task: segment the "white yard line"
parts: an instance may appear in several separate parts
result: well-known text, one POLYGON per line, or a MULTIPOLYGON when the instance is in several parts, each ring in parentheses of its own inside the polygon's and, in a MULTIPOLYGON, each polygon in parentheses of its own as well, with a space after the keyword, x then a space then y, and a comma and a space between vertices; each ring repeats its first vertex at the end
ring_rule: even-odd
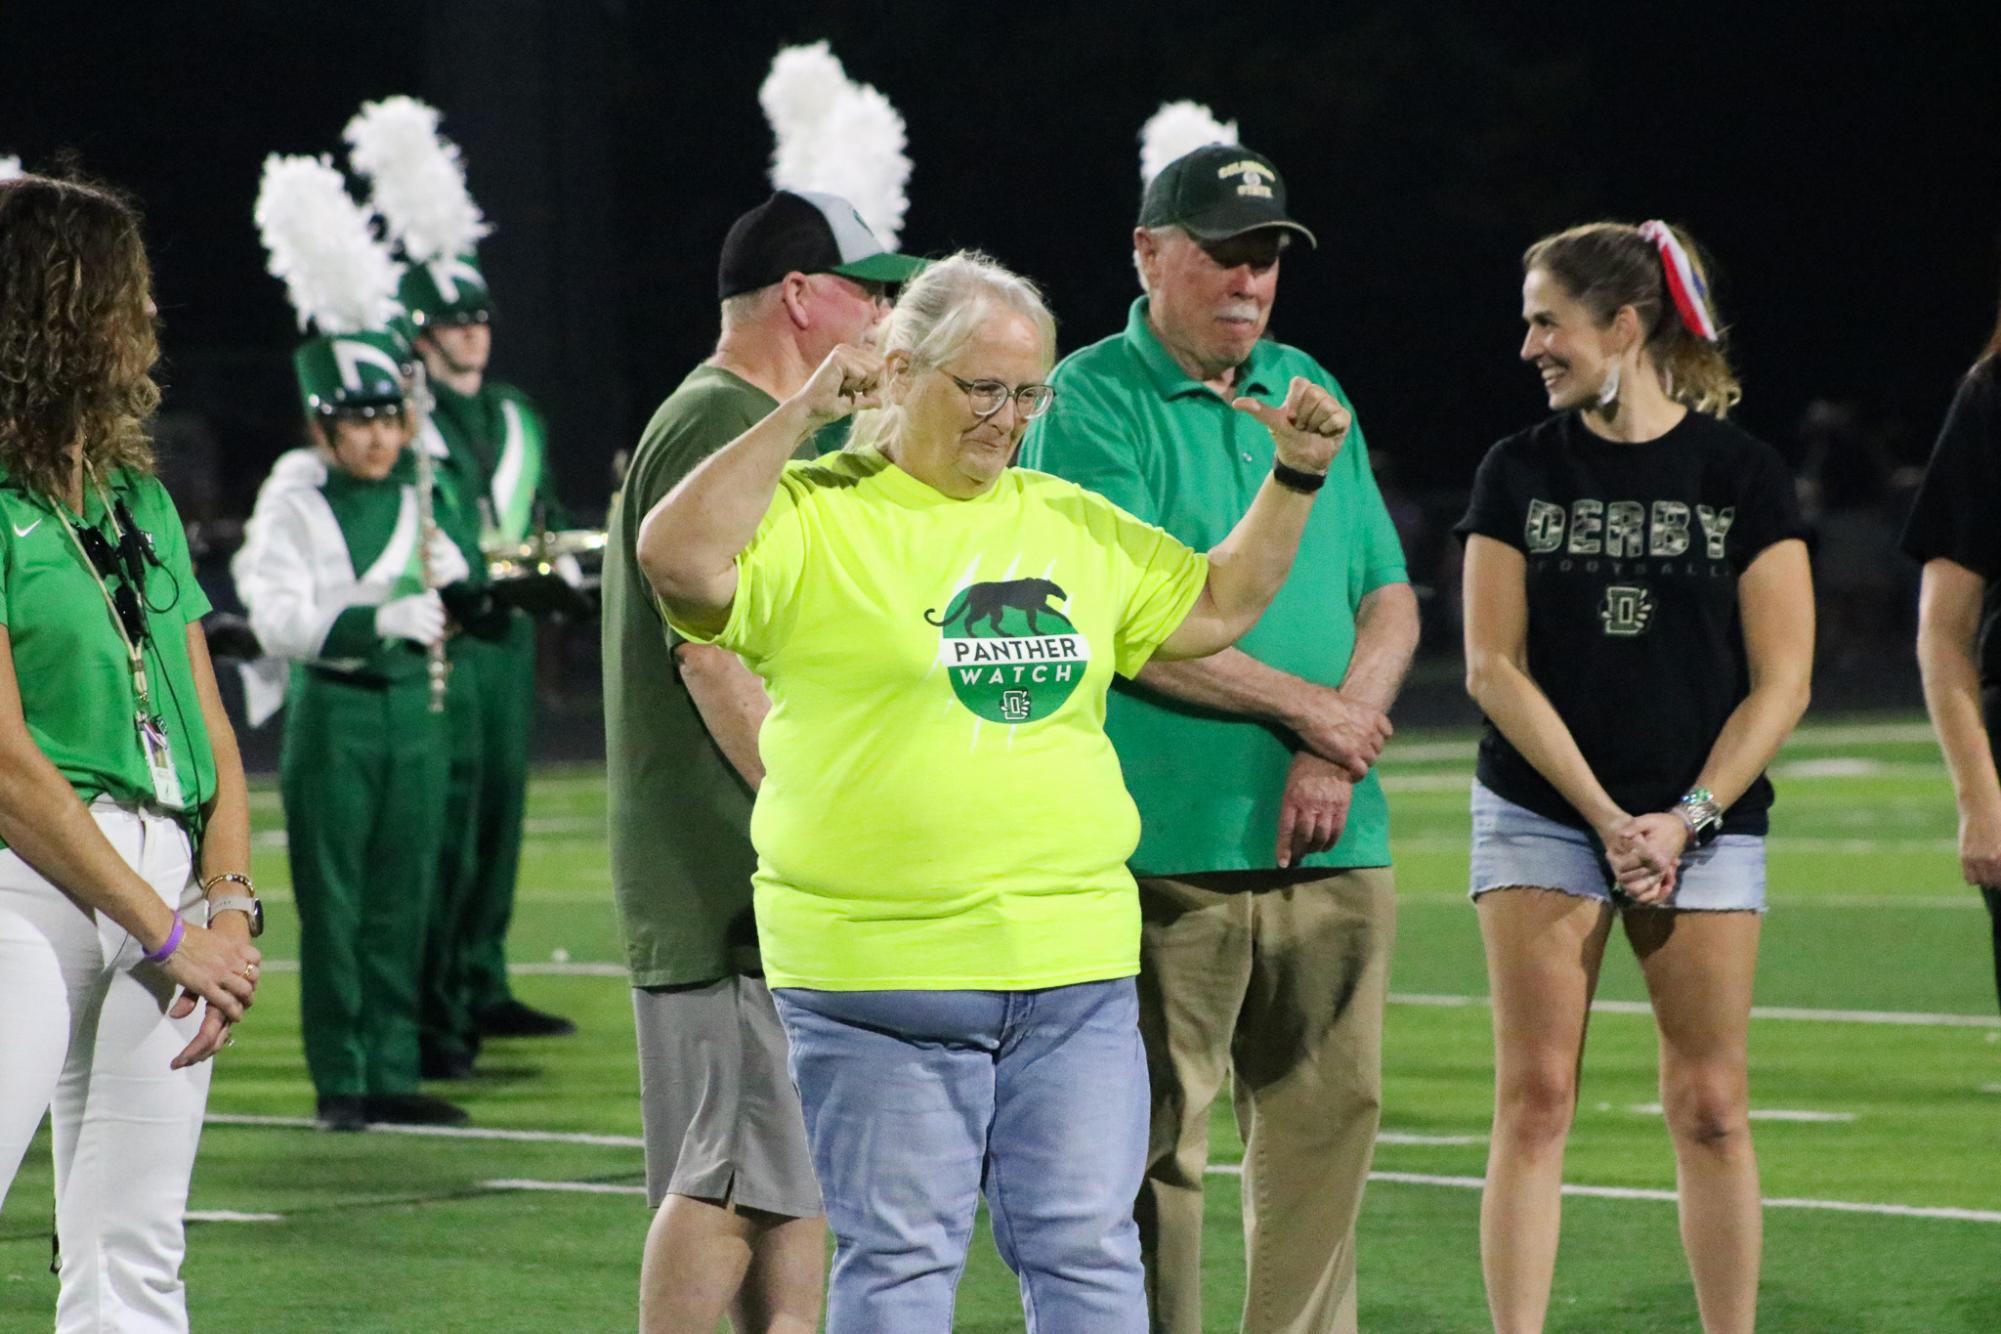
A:
MULTIPOLYGON (((644 1144, 638 1137, 454 1127, 373 1126, 369 1132, 465 1139, 547 1143, 576 1143, 607 1147, 640 1148, 644 1144)), ((1795 1198, 1770 1198, 1763 1201, 1766 1208, 1791 1208, 1916 1218, 2001 1224, 2001 1211, 1795 1198)), ((482 1180, 480 1187, 489 1190, 644 1196, 644 1185, 514 1178, 482 1180)), ((1671 1202, 1678 1198, 1673 1190, 1564 1184, 1562 1193, 1569 1196, 1671 1202)), ((1485 1183, 1478 1177, 1373 1171, 1370 1181, 1479 1190, 1485 1183)), ((308 1118, 254 1117, 217 1114, 207 1117, 209 1124, 283 1128, 311 1128, 316 1124, 308 1118)), ((281 1215, 214 1211, 188 1214, 190 1221, 280 1221, 281 1215)), ((1479 1143, 1481 1136, 1403 1136, 1396 1139, 1385 1133, 1379 1143, 1479 1143)), ((1212 1164, 1205 1170, 1209 1175, 1242 1176, 1241 1164, 1212 1164)))
POLYGON ((225 1210, 188 1210, 183 1215, 185 1222, 224 1223, 283 1222, 284 1215, 278 1213, 258 1212, 244 1212, 225 1210))
MULTIPOLYGON (((1791 1007, 1754 1006, 1750 1014, 1755 1019, 1818 1022, 1985 1028, 2001 1028, 2001 1016, 1942 1013, 1852 1010, 1832 1010, 1791 1007)), ((1448 1008, 1490 1005, 1489 997, 1413 993, 1393 994, 1388 999, 1395 1004, 1448 1008)), ((1594 1012, 1621 1014, 1651 1014, 1650 1003, 1635 1001, 1598 1000, 1591 1007, 1594 1012)))
POLYGON ((1451 1147, 1480 1145, 1489 1142, 1486 1135, 1459 1134, 1455 1135, 1427 1134, 1391 1131, 1379 1131, 1375 1143, 1402 1146, 1447 1146, 1451 1147))
MULTIPOLYGON (((1857 1114, 1849 1112, 1753 1108, 1748 1113, 1749 1119, 1785 1122, 1808 1123, 1847 1123, 1857 1121, 1857 1114)), ((1657 1103, 1631 1105, 1628 1110, 1637 1114, 1651 1116, 1664 1116, 1665 1108, 1657 1103)))
POLYGON ((479 1183, 483 1189, 619 1195, 646 1195, 646 1189, 643 1185, 588 1182, 573 1182, 512 1178, 483 1181, 479 1183))
MULTIPOLYGON (((431 1126, 371 1124, 365 1133, 402 1135, 451 1139, 567 1144, 617 1148, 644 1148, 640 1137, 577 1132, 537 1131, 463 1126, 431 1126)), ((212 1113, 205 1117, 205 1124, 255 1128, 316 1129, 318 1124, 313 1118, 258 1116, 212 1113)))
MULTIPOLYGON (((2001 1015, 1822 1009, 1754 1005, 1751 1014, 1754 1019, 1887 1025, 1960 1027, 2001 1029, 2001 1015)), ((599 961, 541 961, 510 963, 509 974, 624 978, 630 975, 622 964, 599 961)), ((1387 998, 1394 1004, 1447 1008, 1490 1005, 1489 997, 1414 993, 1393 993, 1387 998)), ((1642 1015, 1652 1013, 1648 1002, 1600 1000, 1593 1002, 1593 1012, 1642 1015)), ((263 971, 296 973, 300 966, 296 959, 266 959, 262 962, 263 971)))
MULTIPOLYGON (((1767 1198, 1763 1207, 1828 1211, 1937 1220, 2001 1224, 2001 1211, 1795 1198, 1767 1198)), ((645 1195, 644 1186, 593 1182, 522 1179, 498 1179, 479 1183, 486 1189, 610 1195, 645 1195)), ((1674 1203, 1678 1198, 1673 1190, 1564 1184, 1561 1193, 1567 1196, 1674 1203)), ((1373 1171, 1368 1178, 1373 1182, 1478 1190, 1484 1187, 1482 1178, 1383 1171, 1373 1171)), ((1241 1164, 1214 1164, 1205 1169, 1208 1175, 1242 1176, 1241 1164)))

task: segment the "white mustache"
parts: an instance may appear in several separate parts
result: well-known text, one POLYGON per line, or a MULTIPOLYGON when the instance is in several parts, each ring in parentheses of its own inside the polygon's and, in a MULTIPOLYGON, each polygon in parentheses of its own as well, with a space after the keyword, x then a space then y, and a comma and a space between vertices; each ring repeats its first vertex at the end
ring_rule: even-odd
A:
POLYGON ((1259 313, 1258 307, 1253 303, 1236 303, 1221 308, 1218 313, 1218 318, 1255 321, 1259 313))

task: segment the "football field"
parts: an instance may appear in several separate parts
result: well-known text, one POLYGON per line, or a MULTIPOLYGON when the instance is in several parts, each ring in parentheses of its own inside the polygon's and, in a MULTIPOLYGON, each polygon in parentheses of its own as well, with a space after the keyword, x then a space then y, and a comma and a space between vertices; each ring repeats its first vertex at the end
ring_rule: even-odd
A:
MULTIPOLYGON (((575 1039, 494 1044, 472 1082, 436 1087, 472 1109, 467 1130, 330 1135, 314 1130, 297 1026, 296 949, 277 792, 265 781, 253 793, 258 882, 272 903, 267 972, 251 1022, 219 1061, 193 1194, 187 1274, 197 1331, 262 1332, 616 1331, 632 1329, 639 1250, 646 1224, 631 1013, 610 898, 601 772, 562 767, 536 773, 513 946, 519 994, 580 1024, 575 1039)), ((1921 718, 1822 720, 1801 730, 1776 764, 1770 914, 1765 925, 1751 1051, 1753 1118, 1767 1207, 1761 1329, 1816 1334, 2001 1330, 2001 1033, 1980 898, 1958 881, 1950 787, 1921 718)), ((1478 924, 1464 897, 1471 734, 1401 731, 1381 763, 1391 804, 1401 914, 1386 1038, 1384 1126, 1360 1231, 1362 1328, 1373 1331, 1486 1330, 1477 1251, 1478 1186, 1490 1113, 1491 1052, 1478 924)), ((1614 935, 1585 1060, 1550 1330, 1604 1334, 1697 1328, 1676 1230, 1673 1162, 1655 1091, 1653 1031, 1629 949, 1614 935)), ((56 1285, 48 1273, 51 1181, 44 1130, 0 1214, 0 1332, 49 1327, 56 1285)), ((1235 1128, 1217 1107, 1204 1274, 1209 1329, 1233 1330, 1243 1288, 1235 1128)), ((982 1229, 960 1293, 958 1330, 1021 1329, 1013 1283, 982 1229)))

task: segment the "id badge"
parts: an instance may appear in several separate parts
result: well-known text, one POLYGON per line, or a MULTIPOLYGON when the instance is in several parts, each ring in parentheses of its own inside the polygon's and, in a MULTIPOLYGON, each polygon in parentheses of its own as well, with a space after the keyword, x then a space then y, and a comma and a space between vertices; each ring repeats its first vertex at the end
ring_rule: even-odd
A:
POLYGON ((168 736, 159 719, 141 714, 137 720, 137 728, 142 749, 145 755, 156 802, 163 808, 177 810, 183 807, 183 796, 168 736))

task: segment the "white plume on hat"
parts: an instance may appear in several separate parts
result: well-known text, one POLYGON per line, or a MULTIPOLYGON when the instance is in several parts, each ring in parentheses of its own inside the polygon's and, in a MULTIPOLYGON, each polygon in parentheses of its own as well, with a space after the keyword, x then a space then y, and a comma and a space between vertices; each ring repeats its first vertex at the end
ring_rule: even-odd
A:
POLYGON ((887 98, 873 86, 852 81, 826 41, 779 50, 758 96, 776 140, 769 179, 776 189, 832 193, 849 201, 889 249, 894 249, 907 211, 906 187, 911 173, 904 120, 887 98))
POLYGON ((1143 186, 1150 183, 1169 163, 1197 149, 1214 144, 1239 144, 1236 121, 1219 122, 1208 106, 1187 99, 1165 103, 1146 121, 1141 130, 1140 171, 1143 186))
POLYGON ((0 155, 0 182, 18 179, 26 174, 18 157, 9 155, 0 155))
POLYGON ((491 228, 468 192, 461 152, 455 144, 438 133, 441 112, 420 100, 400 95, 364 104, 343 130, 353 170, 371 181, 372 202, 407 257, 420 264, 472 253, 491 228))
POLYGON ((329 156, 271 155, 266 158, 254 216, 268 255, 267 271, 284 281, 302 331, 310 326, 325 334, 381 330, 402 310, 395 297, 401 270, 373 229, 373 212, 355 202, 329 156))

